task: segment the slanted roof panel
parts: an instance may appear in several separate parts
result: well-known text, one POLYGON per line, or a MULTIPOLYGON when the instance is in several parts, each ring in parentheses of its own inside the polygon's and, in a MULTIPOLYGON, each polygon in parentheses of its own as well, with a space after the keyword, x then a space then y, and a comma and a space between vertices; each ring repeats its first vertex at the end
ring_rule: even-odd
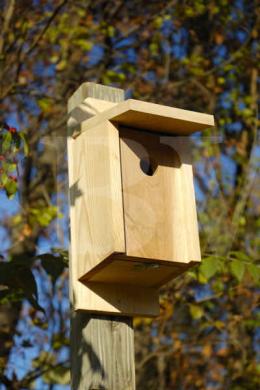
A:
POLYGON ((209 128, 214 126, 214 119, 213 115, 206 114, 167 106, 130 99, 119 103, 114 107, 96 115, 96 116, 87 120, 82 123, 82 132, 102 121, 107 120, 120 125, 154 132, 159 132, 177 135, 186 135, 209 128))

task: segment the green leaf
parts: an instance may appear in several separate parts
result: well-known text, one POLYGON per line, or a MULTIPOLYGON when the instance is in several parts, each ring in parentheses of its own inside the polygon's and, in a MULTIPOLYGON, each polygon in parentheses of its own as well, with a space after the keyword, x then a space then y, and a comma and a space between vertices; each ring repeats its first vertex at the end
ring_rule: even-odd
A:
POLYGON ((43 112, 45 112, 49 111, 50 108, 52 103, 51 99, 47 97, 44 97, 38 100, 38 105, 43 112))
POLYGON ((13 291, 22 292, 24 297, 38 310, 44 312, 44 309, 39 305, 38 300, 38 296, 37 285, 33 274, 31 268, 31 261, 24 259, 18 259, 7 262, 0 262, 0 284, 9 288, 11 292, 13 291))
POLYGON ((12 133, 12 140, 17 150, 20 148, 21 143, 21 139, 17 132, 16 131, 13 135, 12 133))
POLYGON ((152 55, 157 55, 158 53, 159 47, 157 43, 155 42, 151 43, 149 46, 149 50, 151 51, 152 55))
POLYGON ((19 275, 18 286, 22 288, 24 291, 26 296, 29 297, 34 297, 38 300, 38 296, 37 285, 34 276, 29 266, 23 265, 17 265, 14 261, 14 265, 16 270, 17 275, 19 275))
POLYGON ((111 25, 112 26, 108 26, 107 31, 107 35, 110 37, 114 37, 115 33, 115 28, 111 25))
POLYGON ((164 20, 163 19, 161 16, 157 16, 154 21, 154 24, 156 28, 160 28, 162 25, 164 20))
POLYGON ((89 41, 85 39, 77 39, 75 42, 75 44, 83 49, 83 50, 88 51, 92 48, 92 42, 89 41))
POLYGON ((189 304, 189 307, 190 313, 193 319, 199 319, 204 315, 204 311, 202 307, 194 304, 189 304))
POLYGON ((111 82, 124 81, 126 78, 125 74, 121 72, 117 72, 113 70, 109 70, 105 73, 107 74, 104 74, 103 79, 106 80, 107 83, 111 82))
POLYGON ((59 349, 65 346, 69 346, 70 344, 70 340, 62 333, 57 333, 53 335, 53 339, 52 348, 55 350, 61 350, 59 349))
POLYGON ((66 267, 67 266, 68 268, 69 264, 69 255, 68 250, 65 250, 61 248, 52 248, 52 252, 59 255, 60 256, 61 256, 66 267))
POLYGON ((56 357, 50 352, 44 351, 43 349, 37 357, 33 359, 32 364, 33 367, 36 368, 41 367, 47 368, 45 367, 50 367, 55 364, 56 361, 56 357))
POLYGON ((5 171, 10 173, 15 171, 17 166, 17 164, 15 163, 10 163, 6 162, 3 164, 3 168, 5 171))
POLYGON ((70 372, 69 368, 61 366, 57 366, 52 368, 43 375, 43 379, 46 383, 51 384, 68 385, 70 382, 70 372))
POLYGON ((260 280, 260 266, 258 266, 254 264, 248 264, 247 267, 248 271, 252 277, 255 283, 258 283, 260 280))
POLYGON ((203 259, 202 263, 200 267, 200 271, 201 271, 205 278, 209 279, 215 275, 218 271, 220 269, 220 265, 219 260, 217 257, 211 256, 204 259, 203 259))
POLYGON ((215 320, 213 324, 217 329, 222 330, 224 327, 225 329, 225 323, 223 321, 217 320, 216 322, 215 320))
POLYGON ((40 368, 44 370, 43 378, 46 383, 51 384, 60 384, 62 385, 69 384, 70 380, 70 370, 66 366, 69 362, 60 363, 56 364, 57 358, 52 352, 42 351, 37 357, 33 359, 32 364, 33 368, 40 368))
POLYGON ((17 189, 17 182, 11 179, 8 179, 6 183, 5 182, 5 187, 6 193, 9 198, 11 197, 16 193, 17 189))
POLYGON ((244 262, 251 262, 251 258, 245 253, 241 251, 230 251, 229 254, 230 257, 233 258, 237 259, 244 262))
POLYGON ((241 281, 243 278, 245 271, 245 264, 241 261, 237 260, 233 260, 230 265, 230 269, 233 276, 235 276, 238 281, 241 281))
POLYGON ((191 270, 189 271, 187 271, 186 274, 188 276, 192 279, 195 280, 197 279, 197 275, 195 271, 191 270))
POLYGON ((259 328, 260 326, 260 320, 256 319, 252 319, 254 318, 251 319, 247 319, 243 320, 243 324, 250 329, 259 328))
POLYGON ((5 152, 9 150, 12 142, 12 136, 10 132, 6 132, 3 136, 2 148, 3 152, 5 152))
POLYGON ((30 212, 33 217, 34 221, 36 220, 39 224, 39 225, 43 227, 47 227, 51 222, 51 221, 59 215, 57 215, 57 211, 58 211, 56 206, 47 206, 49 207, 36 208, 32 208, 31 207, 30 212))
POLYGON ((67 64, 67 61, 66 60, 63 60, 59 61, 56 65, 56 70, 60 72, 61 71, 62 71, 66 68, 67 64))
POLYGON ((9 179, 8 180, 8 176, 4 171, 1 176, 1 182, 3 186, 5 186, 9 179))
POLYGON ((50 275, 53 282, 55 284, 57 279, 62 273, 67 266, 62 256, 57 256, 50 254, 45 253, 37 257, 41 259, 41 261, 42 265, 46 272, 50 275))
POLYGON ((24 154, 26 156, 28 156, 29 152, 29 146, 26 138, 24 133, 23 132, 19 132, 19 135, 23 142, 24 154))
POLYGON ((199 272, 198 275, 198 279, 199 283, 204 284, 206 284, 208 281, 208 279, 204 276, 202 272, 199 272))

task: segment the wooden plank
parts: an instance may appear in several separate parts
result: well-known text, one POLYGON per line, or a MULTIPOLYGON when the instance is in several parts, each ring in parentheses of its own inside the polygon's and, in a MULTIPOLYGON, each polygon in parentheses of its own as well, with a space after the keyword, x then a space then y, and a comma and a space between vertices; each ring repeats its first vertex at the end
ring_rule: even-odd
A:
POLYGON ((109 121, 92 129, 88 133, 83 134, 75 140, 70 137, 68 143, 70 181, 70 207, 71 247, 70 272, 72 301, 75 310, 84 310, 120 314, 155 316, 159 314, 158 291, 143 290, 110 285, 99 289, 93 289, 88 286, 85 274, 101 262, 104 267, 106 263, 102 261, 114 253, 125 252, 124 224, 123 219, 121 181, 121 173, 119 165, 119 145, 118 132, 109 121), (121 298, 119 306, 117 297, 121 298))
POLYGON ((72 346, 71 350, 72 360, 72 381, 71 385, 74 390, 100 389, 123 390, 121 389, 131 390, 135 389, 135 382, 134 355, 133 357, 134 345, 133 330, 128 318, 122 318, 96 315, 88 316, 83 312, 76 312, 72 321, 72 346), (79 332, 81 333, 79 338, 79 332))
MULTIPOLYGON (((86 120, 95 116, 101 112, 109 109, 115 106, 118 103, 97 99, 92 98, 87 96, 78 106, 72 106, 72 102, 70 105, 71 107, 71 111, 69 111, 68 122, 68 127, 69 131, 68 135, 72 135, 76 132, 80 133, 81 122, 86 121, 86 120)), ((79 97, 76 95, 77 99, 79 97)))
POLYGON ((79 279, 100 262, 107 258, 113 253, 125 253, 125 247, 123 209, 119 141, 119 132, 108 120, 90 129, 75 140, 71 139, 69 158, 70 172, 71 228, 72 267, 76 267, 77 278, 79 279))
POLYGON ((192 166, 190 162, 190 150, 184 140, 167 137, 167 141, 161 136, 151 133, 146 133, 130 129, 120 128, 120 136, 122 171, 123 193, 125 215, 126 255, 139 258, 154 259, 161 261, 186 263, 200 261, 200 252, 196 211, 193 184, 192 166), (142 163, 148 167, 154 171, 146 173, 142 170, 142 163))
MULTIPOLYGON (((134 334, 131 317, 121 318, 99 315, 95 315, 80 311, 74 311, 76 298, 85 299, 81 303, 86 303, 88 299, 99 297, 96 293, 92 291, 77 280, 77 274, 72 266, 72 258, 70 255, 70 285, 71 303, 73 312, 71 323, 71 350, 72 372, 72 390, 100 389, 104 388, 117 390, 126 389, 131 390, 135 389, 134 350, 134 334)), ((69 101, 68 109, 70 113, 88 97, 98 97, 113 102, 117 102, 124 99, 123 91, 112 88, 89 84, 84 83, 69 101)), ((69 157, 72 153, 73 141, 69 136, 68 143, 69 157)), ((74 167, 70 167, 70 179, 74 167)), ((81 118, 84 119, 84 111, 81 118)), ((68 130, 70 135, 70 127, 68 130)))
POLYGON ((166 133, 177 135, 188 135, 197 131, 201 131, 214 126, 214 118, 212 115, 171 107, 131 99, 125 100, 127 101, 122 102, 94 117, 87 120, 81 128, 81 132, 86 131, 90 128, 105 120, 109 120, 122 126, 157 132, 166 133))
MULTIPOLYGON (((113 254, 103 262, 97 261, 95 265, 84 277, 84 283, 95 282, 109 284, 111 290, 116 286, 124 284, 129 286, 129 295, 126 299, 130 308, 134 285, 138 289, 145 287, 139 302, 142 307, 136 308, 152 315, 157 310, 146 296, 148 287, 157 288, 185 271, 201 259, 199 241, 195 199, 193 181, 191 152, 189 139, 182 137, 167 137, 152 133, 147 133, 130 129, 120 128, 120 136, 125 223, 126 245, 126 254, 113 254), (142 168, 142 162, 146 162, 146 170, 151 162, 154 172, 145 172, 145 164, 142 168), (143 305, 144 301, 147 306, 143 305)), ((108 302, 96 302, 98 306, 108 309, 107 303, 117 306, 113 299, 109 298, 109 294, 105 294, 108 302)), ((125 305, 124 309, 129 310, 125 305)))
MULTIPOLYGON (((146 289, 128 289, 124 286, 118 287, 112 285, 97 289, 89 288, 85 275, 95 267, 115 253, 125 253, 125 245, 121 177, 119 142, 119 132, 111 122, 107 121, 98 125, 75 139, 69 137, 68 142, 69 163, 71 244, 71 263, 70 267, 71 285, 73 292, 73 301, 75 310, 85 310, 119 314, 156 316, 159 310, 158 301, 158 293, 156 289, 152 292, 146 289), (116 298, 121 297, 119 306, 116 298)), ((97 104, 97 99, 87 98, 88 104, 98 110, 102 109, 103 100, 97 104)), ((119 279, 116 284, 121 284, 119 279)), ((102 266, 106 265, 105 261, 102 266)))
MULTIPOLYGON (((168 262, 148 261, 151 259, 140 258, 133 258, 125 256, 114 256, 112 261, 98 270, 94 269, 86 275, 88 282, 98 282, 102 286, 101 282, 106 284, 114 289, 120 283, 126 286, 128 292, 131 294, 135 293, 138 303, 135 303, 135 310, 140 310, 139 315, 143 316, 147 315, 147 308, 149 308, 148 315, 158 315, 158 293, 156 289, 170 280, 179 275, 187 270, 187 264, 179 263, 173 265, 172 262, 168 262), (154 304, 150 301, 151 293, 155 299, 154 304), (140 305, 142 301, 143 305, 141 309, 140 305), (152 288, 148 290, 147 287, 152 288)), ((128 295, 127 300, 129 305, 130 298, 128 295)), ((129 310, 127 306, 124 308, 129 310)))
MULTIPOLYGON (((92 294, 88 294, 88 300, 84 302, 82 309, 97 313, 102 313, 115 314, 127 316, 138 316, 153 317, 159 315, 159 307, 158 290, 156 286, 154 288, 141 286, 141 287, 124 284, 124 274, 122 283, 103 283, 107 281, 102 279, 102 284, 98 281, 93 280, 86 282, 86 288, 92 292, 92 294)), ((108 270, 105 266, 104 270, 108 270)))
POLYGON ((101 100, 112 103, 116 103, 120 102, 124 100, 124 90, 117 88, 109 87, 91 82, 85 82, 75 91, 68 101, 68 112, 70 113, 75 108, 79 106, 87 99, 92 98, 96 100, 101 100))

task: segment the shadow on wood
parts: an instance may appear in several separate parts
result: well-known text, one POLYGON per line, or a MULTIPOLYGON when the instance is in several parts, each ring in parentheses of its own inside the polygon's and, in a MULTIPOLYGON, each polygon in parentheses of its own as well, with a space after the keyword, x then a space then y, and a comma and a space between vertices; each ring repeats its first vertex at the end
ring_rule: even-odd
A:
POLYGON ((133 358, 129 352, 133 350, 133 333, 132 322, 130 318, 106 316, 101 317, 97 315, 78 312, 72 316, 72 331, 71 336, 72 346, 71 353, 73 357, 72 362, 72 370, 73 374, 72 381, 72 389, 121 389, 130 390, 134 389, 134 363, 133 358), (83 336, 79 337, 80 333, 83 336))

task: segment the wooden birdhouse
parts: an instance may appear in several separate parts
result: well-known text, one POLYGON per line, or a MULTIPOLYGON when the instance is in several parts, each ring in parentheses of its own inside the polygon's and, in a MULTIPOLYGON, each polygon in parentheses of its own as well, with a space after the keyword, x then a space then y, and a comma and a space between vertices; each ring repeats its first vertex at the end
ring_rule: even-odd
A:
MULTIPOLYGON (((192 133, 214 126, 214 118, 210 115, 131 99, 119 102, 108 101, 92 98, 85 95, 81 102, 81 110, 75 126, 70 126, 70 135, 68 140, 71 234, 71 264, 73 283, 73 298, 77 309, 118 314, 151 316, 158 314, 158 288, 187 269, 193 264, 201 260, 193 180, 191 150, 189 137, 192 133)), ((71 101, 71 117, 75 116, 75 95, 71 101)))

